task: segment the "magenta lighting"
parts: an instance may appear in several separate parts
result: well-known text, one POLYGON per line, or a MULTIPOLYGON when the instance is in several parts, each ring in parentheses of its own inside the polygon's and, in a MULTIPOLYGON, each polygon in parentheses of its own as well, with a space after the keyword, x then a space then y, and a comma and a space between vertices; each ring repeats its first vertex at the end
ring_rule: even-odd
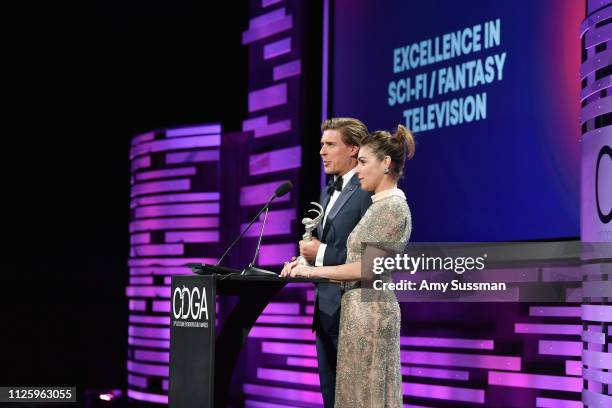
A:
POLYGON ((99 399, 103 401, 110 402, 117 398, 121 397, 123 394, 121 390, 117 389, 102 393, 101 392, 98 396, 99 399))
MULTIPOLYGON (((334 57, 343 55, 332 41, 323 43, 322 67, 314 67, 310 47, 323 31, 333 38, 336 31, 334 5, 347 2, 324 0, 323 24, 312 24, 307 2, 296 0, 249 0, 249 22, 242 34, 242 45, 248 49, 249 84, 246 99, 248 113, 239 132, 222 132, 221 124, 207 124, 147 132, 133 138, 131 151, 130 240, 128 303, 127 397, 147 405, 168 403, 170 278, 189 273, 186 263, 215 263, 224 249, 220 243, 232 240, 282 183, 291 181, 296 188, 274 201, 267 218, 257 265, 278 272, 283 262, 296 255, 304 204, 317 197, 303 197, 320 178, 309 171, 320 160, 310 147, 319 143, 320 133, 308 110, 317 109, 305 90, 317 88, 335 93, 332 75, 334 57), (323 83, 312 77, 312 72, 322 73, 323 83)), ((475 407, 480 406, 611 407, 612 361, 609 342, 612 335, 610 255, 593 253, 583 259, 587 264, 517 269, 512 280, 524 285, 561 279, 578 283, 565 294, 565 303, 517 303, 519 291, 511 292, 505 303, 451 304, 402 303, 401 361, 404 407, 475 407)), ((612 128, 608 123, 612 106, 610 66, 611 0, 586 0, 586 11, 579 0, 549 1, 551 5, 541 28, 557 43, 566 44, 571 36, 578 51, 578 35, 583 41, 581 69, 557 87, 563 91, 571 80, 583 85, 574 102, 581 105, 580 127, 568 132, 573 148, 581 144, 581 237, 582 243, 612 241, 611 185, 604 176, 612 167, 612 128), (580 27, 576 24, 587 11, 580 27)), ((231 384, 233 404, 249 408, 322 407, 315 341, 311 326, 315 298, 312 284, 293 283, 286 286, 265 309, 248 335, 231 384)), ((228 266, 244 267, 252 260, 252 249, 264 220, 262 216, 245 235, 242 243, 228 256, 228 266)), ((350 112, 328 112, 327 96, 322 102, 323 116, 350 112)), ((217 303, 222 328, 226 304, 217 303)), ((436 215, 425 213, 418 216, 419 223, 436 215)), ((567 53, 568 62, 580 57, 580 53, 567 53)), ((350 2, 355 13, 362 2, 350 2)), ((541 47, 536 41, 525 46, 541 47)), ((536 68, 549 61, 537 61, 536 68)))
MULTIPOLYGON (((125 292, 129 300, 128 331, 128 398, 154 404, 167 404, 169 363, 170 279, 172 275, 190 273, 185 264, 192 262, 216 262, 220 237, 220 168, 221 124, 206 124, 195 126, 154 131, 133 137, 130 154, 132 174, 131 187, 130 256, 129 260, 130 280, 125 292)), ((99 398, 109 401, 115 396, 103 393, 99 398)))

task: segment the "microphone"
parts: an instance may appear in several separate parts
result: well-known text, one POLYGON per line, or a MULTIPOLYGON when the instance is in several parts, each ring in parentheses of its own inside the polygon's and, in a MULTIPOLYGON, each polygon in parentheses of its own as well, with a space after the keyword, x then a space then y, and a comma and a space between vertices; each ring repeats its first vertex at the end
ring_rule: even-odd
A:
POLYGON ((274 196, 279 197, 286 195, 289 191, 291 191, 293 187, 292 183, 288 181, 279 186, 276 190, 273 197, 274 199, 274 196))
MULTIPOLYGON (((258 218, 265 209, 266 213, 263 221, 255 256, 248 268, 243 271, 243 274, 251 274, 247 269, 258 269, 252 267, 258 254, 266 219, 269 207, 274 199, 285 195, 292 190, 293 186, 291 182, 285 182, 278 187, 275 192, 250 222, 247 226, 230 245, 220 258, 215 266, 219 266, 221 262, 229 252, 245 234, 258 218)), ((259 270, 276 276, 278 275, 273 272, 259 270)))

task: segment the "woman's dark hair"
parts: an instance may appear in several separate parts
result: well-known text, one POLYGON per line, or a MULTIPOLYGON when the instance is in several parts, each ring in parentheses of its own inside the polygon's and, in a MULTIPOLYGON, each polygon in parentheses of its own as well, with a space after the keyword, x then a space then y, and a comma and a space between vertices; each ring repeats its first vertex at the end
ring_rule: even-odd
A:
POLYGON ((397 178, 402 176, 406 156, 409 160, 414 156, 415 148, 415 141, 413 136, 409 129, 402 125, 398 125, 397 130, 392 134, 385 130, 372 132, 361 141, 361 146, 369 146, 378 159, 382 161, 385 156, 389 156, 391 160, 390 172, 397 178))

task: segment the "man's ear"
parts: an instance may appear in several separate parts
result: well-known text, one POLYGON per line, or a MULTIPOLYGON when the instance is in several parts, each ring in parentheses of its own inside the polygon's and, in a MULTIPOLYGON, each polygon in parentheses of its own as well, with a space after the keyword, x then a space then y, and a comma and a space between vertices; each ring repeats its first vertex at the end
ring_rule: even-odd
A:
POLYGON ((351 157, 353 157, 357 158, 359 150, 359 146, 352 145, 350 146, 351 150, 351 157))

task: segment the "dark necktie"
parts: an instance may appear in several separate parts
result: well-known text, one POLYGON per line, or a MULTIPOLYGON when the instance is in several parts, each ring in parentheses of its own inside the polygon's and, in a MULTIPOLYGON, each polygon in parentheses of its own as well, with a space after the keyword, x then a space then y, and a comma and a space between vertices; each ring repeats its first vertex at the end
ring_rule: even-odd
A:
POLYGON ((335 179, 335 181, 332 177, 329 182, 327 188, 327 192, 330 196, 331 195, 333 194, 334 190, 339 191, 341 191, 343 186, 343 180, 341 176, 340 176, 335 179))

